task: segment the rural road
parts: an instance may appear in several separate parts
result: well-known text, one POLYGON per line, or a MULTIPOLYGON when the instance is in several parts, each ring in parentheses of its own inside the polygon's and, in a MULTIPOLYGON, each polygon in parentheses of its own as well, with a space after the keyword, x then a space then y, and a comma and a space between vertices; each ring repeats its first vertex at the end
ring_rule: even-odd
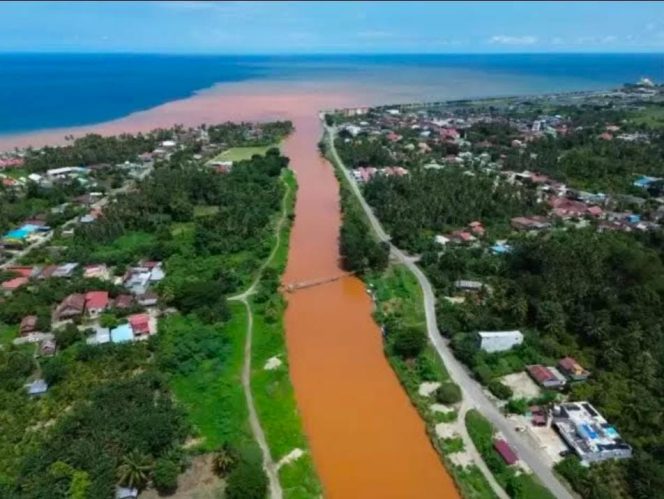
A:
POLYGON ((448 342, 439 332, 435 309, 435 295, 429 280, 411 258, 391 243, 389 237, 365 200, 357 184, 347 168, 343 164, 334 146, 335 128, 328 126, 321 120, 325 128, 330 151, 363 209, 373 229, 381 241, 387 242, 390 246, 392 256, 405 265, 415 276, 423 292, 428 335, 430 340, 447 369, 452 380, 460 386, 466 404, 482 413, 504 437, 516 452, 520 459, 528 465, 546 487, 559 499, 573 499, 572 495, 554 474, 552 470, 540 455, 538 449, 534 449, 515 431, 513 424, 509 422, 484 393, 480 384, 471 377, 463 364, 455 358, 449 347, 448 342))
POLYGON ((280 218, 275 226, 275 243, 269 255, 261 265, 254 279, 248 288, 243 292, 227 299, 233 301, 238 301, 244 304, 247 314, 247 328, 245 342, 244 359, 241 380, 249 414, 249 422, 254 437, 261 451, 263 459, 263 468, 268 478, 270 499, 283 499, 283 490, 279 478, 279 466, 274 461, 263 429, 258 416, 251 387, 251 370, 253 327, 253 312, 249 299, 255 292, 265 270, 275 256, 281 244, 281 231, 287 219, 288 210, 287 203, 291 188, 285 181, 285 190, 282 199, 282 206, 280 218))

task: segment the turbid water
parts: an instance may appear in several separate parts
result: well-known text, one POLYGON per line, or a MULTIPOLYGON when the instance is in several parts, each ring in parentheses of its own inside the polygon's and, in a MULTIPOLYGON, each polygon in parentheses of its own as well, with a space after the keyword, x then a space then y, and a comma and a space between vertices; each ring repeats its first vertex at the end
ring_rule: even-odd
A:
MULTIPOLYGON (((289 363, 298 406, 311 447, 313 459, 328 498, 458 498, 455 486, 428 439, 423 423, 384 356, 380 332, 372 317, 372 304, 361 281, 354 277, 346 277, 323 285, 300 290, 287 295, 288 303, 285 319, 289 363)), ((177 123, 188 125, 234 120, 291 119, 296 131, 285 141, 284 150, 298 179, 298 192, 285 283, 315 280, 340 275, 338 237, 340 226, 339 190, 332 166, 320 157, 317 146, 322 134, 317 111, 364 101, 371 98, 360 89, 317 85, 313 88, 297 87, 288 84, 252 85, 245 84, 225 85, 220 89, 173 102, 108 123, 91 127, 50 131, 0 139, 0 146, 61 142, 65 133, 91 131, 102 133, 136 132, 177 123)))

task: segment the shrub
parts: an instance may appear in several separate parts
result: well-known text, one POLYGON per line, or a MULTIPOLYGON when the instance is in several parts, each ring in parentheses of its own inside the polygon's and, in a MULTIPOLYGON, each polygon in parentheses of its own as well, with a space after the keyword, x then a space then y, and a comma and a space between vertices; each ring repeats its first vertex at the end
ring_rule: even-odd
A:
POLYGON ((444 404, 452 404, 460 402, 462 398, 461 388, 456 384, 452 382, 448 381, 441 384, 441 386, 435 391, 436 399, 439 403, 444 404))
POLYGON ((506 408, 509 413, 518 414, 524 414, 528 409, 528 401, 522 397, 517 399, 512 399, 507 403, 506 408))
POLYGON ((426 338, 423 332, 419 328, 413 327, 407 327, 405 328, 401 328, 396 331, 394 336, 393 349, 396 354, 403 358, 413 358, 418 356, 424 348, 426 344, 426 338))
POLYGON ((229 475, 227 483, 226 494, 227 499, 263 499, 266 497, 268 482, 265 474, 260 463, 256 461, 250 461, 242 460, 238 464, 229 475))
POLYGON ((490 392, 497 397, 502 400, 507 400, 511 398, 513 394, 513 392, 511 388, 497 380, 492 380, 488 385, 490 392))
POLYGON ((167 459, 158 459, 156 462, 153 474, 153 482, 157 490, 161 493, 166 493, 166 494, 174 492, 177 488, 177 481, 179 473, 179 466, 171 460, 167 459))

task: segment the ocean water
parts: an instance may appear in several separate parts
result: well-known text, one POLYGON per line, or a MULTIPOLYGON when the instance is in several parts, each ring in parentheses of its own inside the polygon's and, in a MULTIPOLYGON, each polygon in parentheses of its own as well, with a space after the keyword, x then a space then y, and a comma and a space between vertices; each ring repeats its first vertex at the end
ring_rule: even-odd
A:
POLYGON ((447 55, 309 56, 195 56, 76 54, 0 54, 0 134, 6 134, 97 123, 117 118, 173 100, 183 98, 219 83, 265 80, 286 83, 345 82, 368 88, 391 88, 385 94, 396 100, 420 98, 456 98, 609 88, 647 76, 657 81, 664 81, 664 54, 635 54, 447 55))

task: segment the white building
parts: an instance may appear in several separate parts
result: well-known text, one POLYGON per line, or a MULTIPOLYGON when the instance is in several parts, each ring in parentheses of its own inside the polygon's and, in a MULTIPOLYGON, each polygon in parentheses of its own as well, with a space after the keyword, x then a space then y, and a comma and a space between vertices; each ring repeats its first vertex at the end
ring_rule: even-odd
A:
POLYGON ((509 350, 515 346, 522 344, 523 340, 523 334, 517 330, 512 331, 480 332, 479 331, 480 349, 489 353, 509 350))

